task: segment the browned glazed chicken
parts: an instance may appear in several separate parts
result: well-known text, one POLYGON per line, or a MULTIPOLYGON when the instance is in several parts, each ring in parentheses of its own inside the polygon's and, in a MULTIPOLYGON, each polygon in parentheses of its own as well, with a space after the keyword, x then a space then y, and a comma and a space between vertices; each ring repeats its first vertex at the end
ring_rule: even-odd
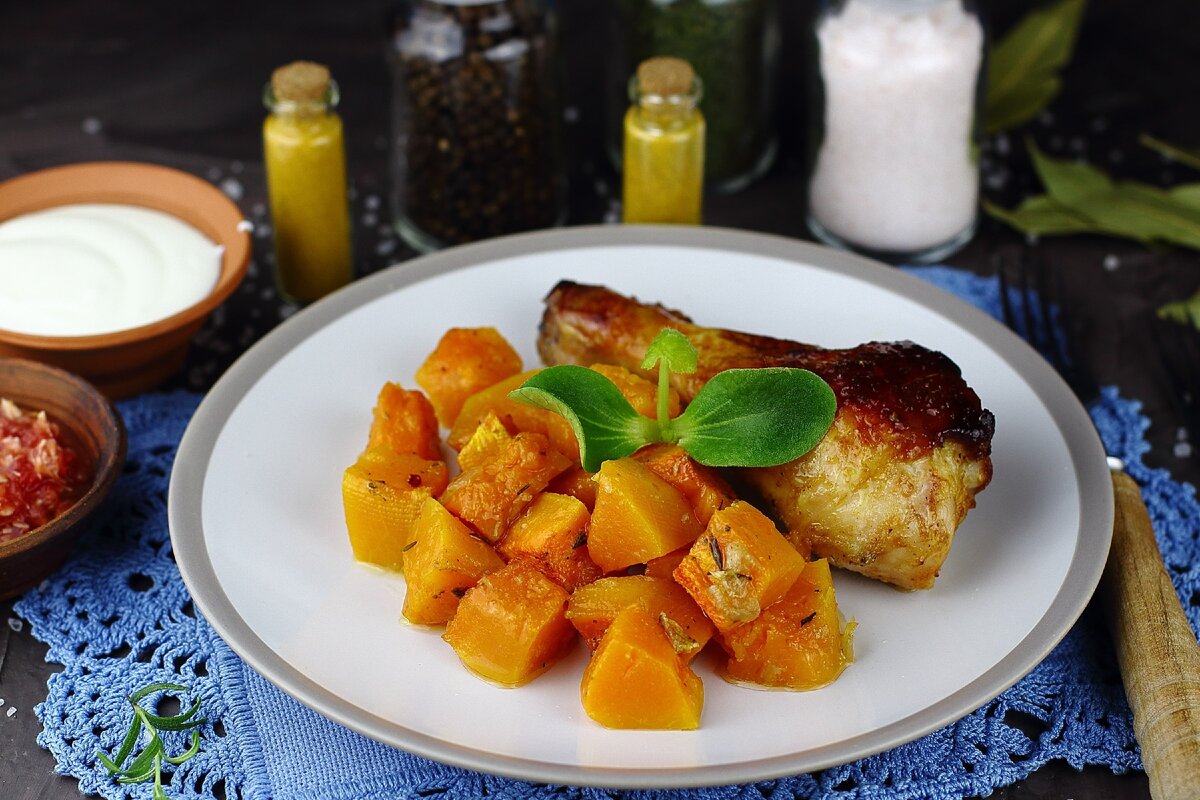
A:
POLYGON ((831 560, 835 565, 908 589, 930 589, 950 549, 954 533, 991 477, 990 449, 994 420, 949 357, 910 342, 871 343, 840 350, 696 325, 680 313, 631 299, 604 288, 561 282, 548 296, 537 345, 546 364, 617 364, 638 372, 647 346, 663 327, 673 327, 688 336, 699 352, 697 373, 672 376, 672 383, 685 399, 691 399, 708 378, 725 369, 779 366, 807 368, 824 378, 838 397, 838 410, 831 428, 818 446, 800 459, 778 467, 741 470, 742 476, 770 502, 797 548, 831 560))

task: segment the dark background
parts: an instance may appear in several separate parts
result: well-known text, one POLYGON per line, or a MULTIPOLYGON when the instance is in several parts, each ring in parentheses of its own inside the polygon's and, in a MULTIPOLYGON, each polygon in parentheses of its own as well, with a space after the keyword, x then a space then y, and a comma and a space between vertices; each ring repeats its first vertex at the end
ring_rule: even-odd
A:
MULTIPOLYGON (((342 0, 336 3, 182 2, 0 2, 0 179, 57 164, 97 159, 131 159, 165 164, 193 172, 222 186, 258 226, 251 275, 197 338, 187 365, 171 384, 203 391, 239 353, 296 308, 281 303, 272 287, 260 136, 262 87, 275 67, 301 57, 329 65, 342 90, 359 274, 366 274, 412 255, 390 230, 387 198, 390 79, 385 55, 391 4, 377 0, 342 0)), ((1065 73, 1065 91, 1038 121, 984 143, 984 194, 1008 206, 1037 189, 1023 150, 1027 135, 1049 153, 1082 157, 1120 177, 1167 185, 1200 177, 1136 144, 1144 132, 1183 145, 1200 146, 1200 4, 1184 1, 1093 0, 1088 8, 1076 56, 1065 73)), ((986 218, 972 244, 948 261, 987 274, 998 260, 1029 251, 1062 266, 1082 325, 1090 362, 1101 379, 1144 401, 1153 449, 1146 460, 1194 483, 1199 473, 1193 461, 1174 452, 1179 427, 1150 353, 1145 316, 1161 303, 1191 295, 1200 285, 1200 257, 1192 251, 1148 248, 1119 240, 1080 236, 1034 242, 986 218)), ((566 106, 575 112, 565 127, 571 190, 568 224, 597 223, 614 213, 620 182, 604 158, 602 92, 607 44, 603 19, 609 0, 561 0, 566 106)), ((780 155, 770 175, 742 193, 706 200, 706 223, 804 238, 803 164, 805 136, 804 45, 811 2, 781 0, 785 44, 778 95, 780 155)), ((45 697, 45 680, 56 666, 43 663, 45 649, 28 635, 0 622, 0 695, 18 714, 0 718, 0 798, 78 798, 74 781, 52 775, 53 759, 34 742, 39 726, 31 708, 45 697)), ((1021 784, 992 795, 1005 800, 1076 797, 1097 800, 1148 797, 1145 775, 1112 776, 1107 770, 1052 764, 1021 784)), ((1025 0, 985 5, 993 33, 1002 32, 1034 3, 1025 0)), ((12 617, 10 604, 0 603, 0 621, 12 617)))

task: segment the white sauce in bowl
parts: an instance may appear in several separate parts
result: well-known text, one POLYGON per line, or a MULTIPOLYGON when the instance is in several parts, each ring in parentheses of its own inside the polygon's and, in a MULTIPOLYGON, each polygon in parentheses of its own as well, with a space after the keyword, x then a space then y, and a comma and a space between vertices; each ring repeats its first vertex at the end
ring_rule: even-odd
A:
POLYGON ((0 328, 21 333, 56 336, 94 335, 128 329, 166 318, 198 302, 211 292, 219 276, 223 249, 191 225, 164 212, 136 206, 116 204, 74 204, 28 213, 0 223, 0 328))

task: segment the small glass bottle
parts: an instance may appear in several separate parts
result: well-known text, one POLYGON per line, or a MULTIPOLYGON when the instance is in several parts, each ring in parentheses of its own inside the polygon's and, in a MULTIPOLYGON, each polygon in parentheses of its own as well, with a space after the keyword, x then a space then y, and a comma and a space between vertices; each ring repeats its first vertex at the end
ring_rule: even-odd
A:
POLYGON ((688 62, 672 57, 656 57, 643 62, 628 85, 631 104, 625 116, 623 158, 623 221, 627 223, 666 223, 697 224, 701 222, 704 168, 705 119, 698 108, 702 93, 701 81, 688 62))
POLYGON ((393 204, 397 231, 411 246, 421 251, 560 224, 565 216, 565 179, 558 135, 561 107, 558 68, 554 44, 555 17, 544 0, 409 0, 397 14, 391 48, 393 79, 393 204))
POLYGON ((976 227, 979 187, 978 143, 983 94, 984 28, 972 0, 831 0, 815 17, 814 107, 810 116, 814 126, 808 189, 808 226, 815 236, 829 244, 861 252, 896 264, 937 261, 968 243, 976 227))
POLYGON ((776 155, 775 114, 775 90, 780 57, 780 26, 777 0, 614 0, 610 87, 612 154, 615 162, 620 153, 620 120, 625 107, 625 89, 629 75, 641 61, 656 56, 674 56, 688 61, 705 84, 701 109, 707 124, 705 167, 707 187, 718 192, 734 192, 748 185, 769 169, 776 155))
POLYGON ((285 297, 298 302, 312 302, 352 281, 353 261, 342 120, 335 110, 339 99, 339 90, 326 67, 309 62, 297 62, 277 69, 264 90, 264 103, 269 112, 263 126, 265 164, 274 238, 277 282, 285 297))

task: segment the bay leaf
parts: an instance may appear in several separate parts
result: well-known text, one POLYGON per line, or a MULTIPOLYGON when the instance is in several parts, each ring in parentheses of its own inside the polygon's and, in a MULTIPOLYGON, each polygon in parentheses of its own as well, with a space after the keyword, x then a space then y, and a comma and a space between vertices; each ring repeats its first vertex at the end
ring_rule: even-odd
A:
POLYGON ((1042 236, 1094 232, 1096 227, 1093 221, 1059 204, 1047 195, 1030 196, 1016 208, 1009 210, 983 199, 982 206, 986 213, 995 218, 1024 233, 1042 236))
POLYGON ((1070 60, 1086 5, 1086 0, 1058 0, 1026 15, 1000 40, 990 49, 985 110, 985 131, 990 133, 1016 126, 1033 118, 1056 97, 1062 86, 1057 74, 1070 60))
POLYGON ((1190 149, 1177 146, 1158 139, 1147 134, 1142 134, 1139 138, 1139 143, 1177 162, 1196 169, 1200 169, 1200 149, 1190 149))

